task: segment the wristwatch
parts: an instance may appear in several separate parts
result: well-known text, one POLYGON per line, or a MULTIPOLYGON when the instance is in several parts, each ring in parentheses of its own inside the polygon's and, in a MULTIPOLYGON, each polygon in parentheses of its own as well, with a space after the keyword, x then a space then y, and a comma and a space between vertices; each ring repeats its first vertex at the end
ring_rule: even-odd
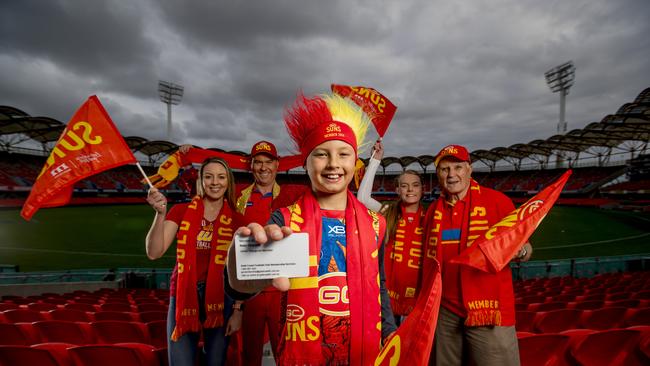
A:
POLYGON ((243 311, 245 306, 245 303, 243 302, 235 302, 233 305, 233 310, 238 310, 243 311))

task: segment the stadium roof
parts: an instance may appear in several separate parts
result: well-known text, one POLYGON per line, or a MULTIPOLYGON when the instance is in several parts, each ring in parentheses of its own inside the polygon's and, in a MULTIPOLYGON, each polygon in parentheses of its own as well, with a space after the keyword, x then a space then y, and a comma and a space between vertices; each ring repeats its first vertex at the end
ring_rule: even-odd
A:
MULTIPOLYGON (((650 138, 650 87, 641 92, 633 102, 624 104, 613 114, 605 116, 600 122, 592 122, 582 129, 575 129, 565 134, 551 136, 546 139, 538 139, 525 143, 517 143, 507 147, 495 147, 489 150, 480 149, 469 153, 473 161, 480 161, 493 168, 497 162, 504 161, 518 167, 525 158, 544 164, 549 161, 551 155, 572 154, 577 158, 582 153, 598 156, 611 154, 612 149, 617 148, 632 152, 646 149, 650 138)), ((33 117, 21 110, 10 106, 0 106, 0 137, 20 134, 43 144, 57 140, 65 127, 60 121, 46 117, 33 117)), ((178 148, 177 144, 167 141, 150 141, 143 137, 132 136, 124 138, 128 145, 134 152, 139 152, 150 157, 162 154, 169 154, 178 148)), ((424 169, 433 163, 434 159, 433 155, 420 155, 422 156, 384 157, 380 164, 384 170, 390 165, 399 164, 403 169, 416 162, 424 169)), ((237 154, 248 155, 243 151, 230 151, 237 154)), ((11 144, 5 141, 1 141, 8 148, 11 144)), ((224 151, 216 148, 210 148, 216 151, 224 151)))

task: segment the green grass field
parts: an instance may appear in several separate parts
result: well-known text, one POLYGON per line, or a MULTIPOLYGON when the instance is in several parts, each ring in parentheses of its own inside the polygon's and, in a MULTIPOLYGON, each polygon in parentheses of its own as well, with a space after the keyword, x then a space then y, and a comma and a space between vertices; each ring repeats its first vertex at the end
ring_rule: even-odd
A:
MULTIPOLYGON (((19 216, 19 209, 0 210, 0 264, 18 264, 21 271, 32 271, 95 268, 128 267, 171 268, 174 262, 174 250, 169 250, 165 257, 151 262, 144 253, 144 239, 153 217, 153 210, 147 205, 130 205, 126 206, 96 206, 68 207, 40 210, 29 223, 19 216)), ((612 211, 588 208, 558 206, 552 209, 531 240, 535 249, 533 260, 650 253, 650 216, 637 213, 612 211)))

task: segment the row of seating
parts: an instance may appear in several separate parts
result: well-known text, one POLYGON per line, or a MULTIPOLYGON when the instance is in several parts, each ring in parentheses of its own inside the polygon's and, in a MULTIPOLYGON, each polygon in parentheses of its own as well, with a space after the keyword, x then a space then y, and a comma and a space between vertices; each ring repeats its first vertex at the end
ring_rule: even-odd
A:
POLYGON ((157 310, 138 312, 107 311, 91 312, 69 309, 57 309, 49 311, 35 311, 27 309, 14 309, 0 312, 0 323, 8 323, 31 322, 47 320, 78 321, 86 322, 98 320, 119 320, 148 322, 154 320, 162 320, 167 318, 167 310, 157 310))
POLYGON ((561 309, 570 309, 593 310, 608 307, 642 308, 650 306, 650 300, 628 299, 622 299, 618 300, 611 300, 607 301, 603 300, 592 300, 570 301, 560 300, 538 303, 533 303, 529 304, 525 303, 515 303, 516 310, 541 311, 545 311, 561 309))
POLYGON ((167 366, 167 349, 157 349, 149 345, 136 343, 104 344, 98 344, 78 346, 64 343, 44 343, 30 346, 10 345, 0 345, 0 366, 37 366, 112 366, 116 365, 125 366, 167 366))
POLYGON ((557 333, 541 334, 535 334, 523 332, 518 332, 518 337, 521 366, 528 366, 575 365, 596 366, 600 365, 607 366, 637 366, 650 364, 650 327, 639 326, 622 329, 616 329, 599 331, 586 329, 574 329, 557 333))
POLYGON ((63 304, 55 304, 44 302, 39 302, 37 303, 31 303, 23 306, 13 303, 0 303, 0 311, 16 309, 26 309, 34 311, 48 311, 58 309, 69 309, 93 312, 100 311, 123 311, 132 312, 155 311, 166 311, 168 306, 166 303, 154 302, 144 302, 136 304, 132 304, 117 302, 109 302, 98 304, 91 304, 83 302, 71 302, 63 304))
POLYGON ((583 328, 601 330, 632 326, 650 326, 650 308, 632 309, 621 307, 610 307, 593 310, 567 309, 562 309, 538 312, 532 311, 516 311, 516 327, 517 331, 522 331, 540 333, 554 333, 570 329, 583 328))
POLYGON ((29 323, 0 323, 0 345, 31 345, 49 342, 60 342, 77 345, 127 343, 132 342, 146 344, 159 348, 166 347, 166 320, 157 320, 146 323, 130 321, 113 321, 109 320, 86 322, 72 322, 56 320, 48 320, 29 323))

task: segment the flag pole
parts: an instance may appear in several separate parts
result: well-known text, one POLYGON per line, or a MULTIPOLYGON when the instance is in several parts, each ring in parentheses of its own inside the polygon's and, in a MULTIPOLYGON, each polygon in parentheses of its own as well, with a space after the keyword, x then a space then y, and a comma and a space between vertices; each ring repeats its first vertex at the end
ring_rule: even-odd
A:
POLYGON ((139 170, 150 187, 151 188, 153 188, 153 185, 149 178, 139 163, 139 162, 136 161, 136 165, 139 170))

